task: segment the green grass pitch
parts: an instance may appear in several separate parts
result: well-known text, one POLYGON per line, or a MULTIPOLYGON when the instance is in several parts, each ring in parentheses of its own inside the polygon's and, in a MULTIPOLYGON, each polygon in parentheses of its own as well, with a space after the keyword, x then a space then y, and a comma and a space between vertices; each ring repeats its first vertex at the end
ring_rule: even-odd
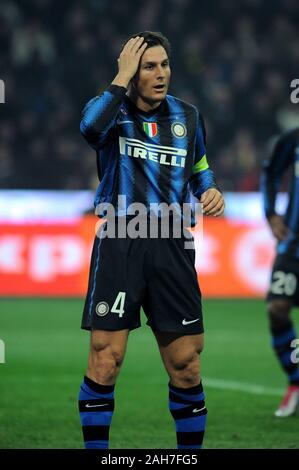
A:
MULTIPOLYGON (((1 299, 0 337, 5 343, 6 362, 0 366, 0 448, 83 448, 77 406, 78 389, 85 371, 90 333, 80 330, 81 312, 84 301, 76 299, 1 299)), ((298 430, 299 426, 299 416, 281 420, 273 418, 273 412, 280 401, 286 382, 270 349, 264 303, 259 300, 218 300, 204 301, 204 314, 206 334, 206 346, 202 358, 202 372, 206 395, 206 401, 209 412, 204 448, 299 448, 298 430)), ((158 449, 175 448, 175 437, 174 426, 168 408, 167 386, 168 378, 163 368, 155 341, 150 329, 146 325, 130 334, 126 358, 116 387, 116 406, 110 436, 111 448, 154 448, 158 449)))

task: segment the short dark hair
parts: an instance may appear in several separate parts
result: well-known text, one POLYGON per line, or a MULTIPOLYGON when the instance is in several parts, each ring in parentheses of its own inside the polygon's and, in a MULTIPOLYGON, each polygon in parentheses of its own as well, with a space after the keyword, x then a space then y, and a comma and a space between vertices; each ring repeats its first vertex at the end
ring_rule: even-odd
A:
POLYGON ((134 34, 128 38, 123 46, 131 39, 137 37, 137 36, 142 37, 143 37, 147 45, 146 49, 156 46, 162 46, 165 50, 167 54, 168 58, 170 58, 171 52, 171 48, 169 40, 164 36, 163 36, 161 32, 145 31, 134 34))

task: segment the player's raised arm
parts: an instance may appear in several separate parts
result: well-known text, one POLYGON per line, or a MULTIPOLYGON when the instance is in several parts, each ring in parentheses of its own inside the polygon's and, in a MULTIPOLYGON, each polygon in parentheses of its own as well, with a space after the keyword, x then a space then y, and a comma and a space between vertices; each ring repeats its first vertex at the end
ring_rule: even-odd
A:
POLYGON ((195 151, 195 159, 193 169, 192 168, 193 174, 190 183, 193 194, 198 198, 203 205, 203 211, 205 215, 221 216, 224 211, 224 200, 222 195, 217 186, 214 173, 209 167, 206 155, 206 142, 203 118, 199 114, 199 122, 197 128, 195 151))
POLYGON ((120 86, 127 88, 130 81, 136 73, 139 65, 140 59, 147 46, 147 42, 144 42, 144 38, 139 36, 130 39, 125 45, 122 50, 118 59, 118 66, 119 70, 117 75, 113 81, 112 84, 120 86))
POLYGON ((118 73, 109 87, 99 96, 97 96, 88 102, 83 111, 83 116, 80 125, 81 132, 92 147, 97 148, 104 144, 109 132, 114 125, 120 107, 122 103, 130 81, 138 70, 140 59, 147 45, 143 37, 137 37, 129 40, 124 46, 118 59, 118 73))

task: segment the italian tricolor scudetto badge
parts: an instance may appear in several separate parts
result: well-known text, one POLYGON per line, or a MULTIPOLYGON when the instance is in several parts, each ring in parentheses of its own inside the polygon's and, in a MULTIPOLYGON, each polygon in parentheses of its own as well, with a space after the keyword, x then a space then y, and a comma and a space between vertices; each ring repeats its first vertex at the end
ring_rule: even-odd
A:
POLYGON ((156 136, 158 132, 157 123, 155 122, 143 122, 143 128, 146 133, 149 137, 154 137, 156 136))

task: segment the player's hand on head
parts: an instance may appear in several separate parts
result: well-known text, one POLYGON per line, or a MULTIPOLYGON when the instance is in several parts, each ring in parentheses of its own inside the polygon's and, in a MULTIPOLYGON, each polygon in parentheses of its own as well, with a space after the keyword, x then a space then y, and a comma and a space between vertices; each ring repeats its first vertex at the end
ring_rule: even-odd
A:
POLYGON ((288 228, 285 224, 282 216, 281 216, 277 214, 272 214, 268 219, 269 224, 272 232, 274 236, 278 241, 282 241, 283 240, 287 237, 289 232, 288 228))
POLYGON ((216 217, 223 215, 225 206, 224 199, 222 193, 215 188, 210 188, 201 195, 201 197, 200 201, 203 205, 203 211, 204 215, 212 215, 216 217))
POLYGON ((122 50, 118 59, 118 63, 119 73, 124 76, 131 80, 136 73, 139 65, 140 59, 148 44, 145 42, 143 37, 137 37, 135 38, 131 38, 125 45, 122 50))

